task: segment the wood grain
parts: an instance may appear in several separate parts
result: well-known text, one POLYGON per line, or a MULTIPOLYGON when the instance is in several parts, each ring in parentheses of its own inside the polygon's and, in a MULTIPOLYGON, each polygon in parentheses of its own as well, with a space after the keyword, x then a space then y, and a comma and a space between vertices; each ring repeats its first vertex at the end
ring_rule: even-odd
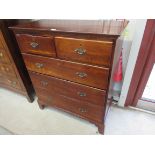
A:
POLYGON ((39 99, 37 99, 41 101, 47 106, 52 106, 60 108, 71 112, 90 119, 98 122, 103 122, 103 115, 104 107, 102 107, 96 106, 87 102, 82 101, 69 98, 65 96, 63 96, 59 94, 55 94, 51 92, 46 91, 46 94, 44 90, 45 89, 37 89, 36 93, 37 93, 39 99))
POLYGON ((111 60, 112 48, 113 42, 107 41, 101 41, 91 40, 81 39, 62 37, 55 37, 55 42, 57 54, 58 58, 80 62, 96 65, 109 67, 110 66, 111 60))
POLYGON ((6 85, 10 87, 12 87, 19 90, 23 90, 22 89, 18 80, 16 77, 9 76, 3 75, 0 73, 0 85, 1 83, 6 85))
POLYGON ((43 75, 37 73, 31 72, 29 72, 31 79, 34 85, 35 90, 36 89, 40 89, 40 88, 45 90, 45 95, 47 91, 58 94, 66 96, 70 98, 72 98, 83 101, 89 102, 96 105, 103 106, 104 106, 105 102, 105 99, 106 91, 86 86, 72 82, 64 80, 63 80, 49 76, 43 75))
POLYGON ((4 74, 8 76, 12 76, 17 78, 17 77, 13 68, 10 63, 9 65, 7 64, 1 64, 0 62, 0 71, 3 75, 4 74))
POLYGON ((34 90, 27 71, 20 53, 18 48, 17 43, 13 34, 8 28, 10 26, 12 26, 18 23, 19 20, 11 20, 7 19, 9 20, 0 20, 0 74, 1 78, 0 83, 0 87, 2 87, 11 90, 11 91, 19 93, 23 95, 27 98, 29 102, 33 102, 34 98, 34 90))
POLYGON ((41 55, 54 57, 56 56, 54 44, 53 37, 51 36, 39 36, 24 34, 16 34, 16 36, 21 52, 26 53, 39 54, 41 55), (36 47, 32 47, 32 43, 35 43, 36 45, 36 47))
POLYGON ((106 35, 113 36, 111 35, 119 36, 124 29, 128 23, 128 21, 126 20, 53 20, 55 19, 51 20, 39 20, 32 22, 30 22, 26 24, 22 24, 11 27, 9 28, 22 30, 24 29, 28 31, 29 30, 33 30, 44 31, 46 30, 55 32, 76 33, 85 34, 106 35))
MULTIPOLYGON (((40 44, 44 43, 43 45, 44 49, 38 53, 34 52, 25 51, 20 47, 23 53, 23 57, 36 91, 37 95, 39 98, 38 102, 41 109, 47 106, 55 107, 91 122, 98 126, 99 133, 103 134, 104 130, 104 122, 105 112, 108 95, 108 88, 110 80, 113 59, 116 41, 124 29, 128 22, 125 20, 39 20, 25 24, 21 24, 16 26, 10 27, 13 31, 15 35, 26 35, 42 37, 53 37, 54 46, 55 46, 56 55, 44 54, 43 50, 50 44, 41 40, 40 44)), ((20 46, 24 46, 25 42, 24 40, 20 42, 20 46)))
POLYGON ((82 84, 102 89, 107 89, 108 83, 108 79, 109 69, 107 68, 101 68, 94 66, 86 65, 78 63, 62 60, 49 58, 27 54, 23 54, 24 60, 28 70, 44 74, 49 75, 63 79, 68 80, 82 84), (79 77, 79 73, 87 75, 84 77, 79 77), (43 66, 40 68, 39 68, 35 65, 40 64, 43 66))
POLYGON ((0 63, 10 64, 10 61, 8 57, 4 48, 5 47, 0 47, 0 63))

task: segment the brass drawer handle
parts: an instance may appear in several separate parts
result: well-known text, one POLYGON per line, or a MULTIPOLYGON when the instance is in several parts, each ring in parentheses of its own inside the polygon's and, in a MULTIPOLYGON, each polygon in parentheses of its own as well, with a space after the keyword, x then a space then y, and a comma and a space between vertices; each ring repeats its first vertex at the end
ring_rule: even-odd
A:
POLYGON ((87 74, 83 72, 76 72, 76 76, 77 75, 81 78, 83 78, 87 76, 87 74))
POLYGON ((48 84, 48 82, 44 81, 42 81, 40 82, 42 86, 47 86, 48 84))
POLYGON ((35 66, 38 68, 43 68, 44 64, 40 63, 35 63, 35 66))
POLYGON ((86 52, 86 50, 81 47, 80 48, 76 48, 74 51, 78 54, 80 55, 84 55, 86 52))
POLYGON ((79 108, 79 111, 82 113, 86 113, 87 111, 87 109, 83 108, 79 108))
POLYGON ((1 51, 0 53, 0 58, 4 57, 3 56, 3 53, 1 51))
POLYGON ((16 86, 17 82, 15 81, 8 80, 8 81, 11 85, 16 86))
POLYGON ((14 86, 16 86, 17 82, 13 81, 10 83, 14 86))
POLYGON ((76 93, 81 97, 85 97, 86 95, 86 93, 80 92, 76 93))
POLYGON ((6 71, 9 72, 9 68, 6 68, 6 71))
POLYGON ((2 66, 1 69, 3 71, 6 69, 2 66))
POLYGON ((50 97, 46 99, 48 100, 47 101, 51 103, 49 104, 52 104, 52 100, 54 100, 50 97))
POLYGON ((32 48, 36 48, 39 44, 35 42, 34 42, 30 43, 30 44, 32 48))

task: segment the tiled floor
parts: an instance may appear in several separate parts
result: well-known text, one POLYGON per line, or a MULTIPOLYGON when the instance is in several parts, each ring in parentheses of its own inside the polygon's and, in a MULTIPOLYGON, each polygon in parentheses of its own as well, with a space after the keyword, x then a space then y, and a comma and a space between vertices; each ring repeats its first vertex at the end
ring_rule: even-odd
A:
MULTIPOLYGON (((60 111, 48 108, 44 110, 39 109, 36 101, 33 103, 28 103, 24 97, 6 90, 0 88, 0 125, 6 129, 14 134, 84 134, 82 135, 88 134, 90 135, 97 134, 97 127, 89 122, 82 120, 60 111)), ((105 134, 110 134, 108 135, 115 134, 155 134, 155 115, 148 114, 143 112, 127 109, 119 108, 115 106, 112 106, 107 117, 106 122, 105 134)), ((4 134, 9 134, 5 132, 0 132, 4 134)))

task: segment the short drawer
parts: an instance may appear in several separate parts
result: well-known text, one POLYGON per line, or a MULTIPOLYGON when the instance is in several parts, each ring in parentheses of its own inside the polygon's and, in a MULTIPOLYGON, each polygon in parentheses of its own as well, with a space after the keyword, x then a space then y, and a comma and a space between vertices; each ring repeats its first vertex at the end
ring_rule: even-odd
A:
POLYGON ((16 34, 16 39, 17 37, 18 44, 20 48, 21 52, 26 53, 37 54, 41 55, 54 57, 56 56, 54 44, 54 41, 52 36, 36 36, 25 34, 16 34))
POLYGON ((105 99, 106 93, 104 90, 100 90, 95 88, 90 87, 75 83, 48 76, 39 74, 38 73, 30 72, 29 72, 31 79, 35 88, 36 89, 40 88, 54 93, 59 94, 75 99, 83 101, 86 101, 92 103, 96 105, 104 106, 105 102, 105 99))
POLYGON ((0 63, 5 63, 10 64, 10 60, 6 53, 7 52, 3 49, 5 48, 0 48, 0 63))
POLYGON ((72 81, 75 82, 102 89, 107 89, 108 83, 108 81, 109 69, 107 68, 98 67, 94 66, 86 65, 78 63, 56 59, 43 57, 39 56, 36 56, 28 54, 23 54, 24 60, 28 70, 44 74, 53 76, 59 78, 72 81))
POLYGON ((89 119, 94 121, 101 122, 103 121, 104 111, 104 107, 96 106, 83 101, 70 99, 70 98, 56 94, 50 93, 52 92, 47 92, 43 89, 40 89, 36 91, 39 101, 43 102, 44 104, 48 106, 53 106, 62 109, 75 115, 77 115, 81 117, 89 119))
POLYGON ((111 62, 112 50, 112 48, 113 42, 107 41, 88 40, 84 39, 80 39, 61 37, 56 37, 55 40, 55 42, 57 54, 58 57, 63 59, 86 63, 96 65, 109 67, 111 62))
POLYGON ((16 77, 16 74, 12 66, 10 65, 12 64, 4 64, 0 63, 0 73, 2 73, 2 74, 14 77, 16 77))

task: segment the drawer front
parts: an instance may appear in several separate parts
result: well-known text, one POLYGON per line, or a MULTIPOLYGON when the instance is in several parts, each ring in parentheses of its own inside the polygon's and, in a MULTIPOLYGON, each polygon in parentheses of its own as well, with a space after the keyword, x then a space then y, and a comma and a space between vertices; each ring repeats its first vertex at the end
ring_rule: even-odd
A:
POLYGON ((16 77, 15 71, 14 70, 11 65, 10 63, 10 65, 6 64, 0 64, 0 72, 5 75, 16 77))
POLYGON ((59 94, 72 98, 83 101, 86 101, 94 104, 103 106, 105 102, 105 98, 106 92, 103 90, 101 90, 90 87, 75 83, 64 80, 61 80, 56 78, 43 75, 37 74, 38 73, 29 72, 31 78, 34 86, 36 90, 37 89, 40 88, 54 93, 59 94))
POLYGON ((6 53, 4 49, 2 48, 0 48, 0 63, 5 63, 10 64, 10 62, 9 58, 6 53))
POLYGON ((0 48, 3 48, 3 45, 1 41, 1 30, 0 32, 0 48))
POLYGON ((74 100, 67 97, 47 92, 45 90, 41 89, 40 89, 35 93, 37 93, 39 100, 43 102, 48 106, 54 106, 58 108, 60 108, 77 115, 92 120, 96 121, 101 122, 103 121, 104 107, 96 106, 92 104, 90 104, 86 102, 78 100, 74 100))
POLYGON ((16 34, 16 36, 21 52, 25 53, 29 53, 42 55, 47 56, 56 57, 55 49, 54 45, 54 41, 52 36, 35 36, 23 34, 16 34))
POLYGON ((23 90, 22 89, 18 80, 18 79, 10 77, 4 76, 0 76, 0 83, 2 83, 9 86, 19 90, 23 90))
POLYGON ((102 89, 107 89, 109 69, 105 68, 99 68, 94 66, 90 66, 82 64, 61 60, 56 59, 48 58, 37 56, 25 54, 23 54, 24 60, 28 69, 28 70, 44 74, 49 75, 63 79, 64 79, 79 83, 94 87, 102 89))
POLYGON ((0 81, 1 83, 4 79, 3 75, 0 71, 0 81))
POLYGON ((112 46, 113 42, 107 41, 102 41, 90 40, 80 39, 70 38, 60 37, 56 37, 55 39, 55 43, 56 47, 57 55, 59 58, 63 58, 63 59, 76 61, 85 63, 92 64, 96 65, 109 67, 111 62, 112 48, 112 46))

